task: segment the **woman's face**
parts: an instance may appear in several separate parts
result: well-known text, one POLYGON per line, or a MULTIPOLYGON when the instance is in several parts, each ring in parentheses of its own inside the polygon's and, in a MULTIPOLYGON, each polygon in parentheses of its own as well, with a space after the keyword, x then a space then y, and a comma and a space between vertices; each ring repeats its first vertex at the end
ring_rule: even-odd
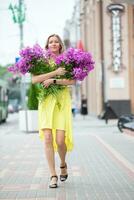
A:
POLYGON ((49 38, 48 45, 48 49, 51 49, 49 50, 55 54, 59 54, 60 44, 58 38, 55 36, 53 36, 49 38))

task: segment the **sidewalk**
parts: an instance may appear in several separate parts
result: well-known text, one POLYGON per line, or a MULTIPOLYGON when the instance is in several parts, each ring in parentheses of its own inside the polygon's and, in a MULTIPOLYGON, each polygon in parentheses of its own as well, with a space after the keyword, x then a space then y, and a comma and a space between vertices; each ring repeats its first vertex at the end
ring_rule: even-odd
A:
MULTIPOLYGON (((78 114, 74 120, 74 135, 75 147, 73 151, 68 154, 67 158, 69 178, 65 183, 59 182, 59 187, 56 189, 48 189, 49 177, 49 173, 44 154, 43 143, 40 141, 37 133, 32 134, 28 133, 19 132, 17 122, 18 118, 17 114, 10 116, 6 124, 0 125, 0 154, 1 158, 0 171, 0 199, 44 200, 134 200, 134 167, 133 169, 134 158, 133 154, 134 150, 134 137, 123 134, 119 132, 116 126, 117 120, 110 120, 107 126, 104 121, 96 118, 88 116, 84 119, 78 114)), ((57 154, 56 159, 57 172, 60 173, 59 167, 60 163, 57 154)))

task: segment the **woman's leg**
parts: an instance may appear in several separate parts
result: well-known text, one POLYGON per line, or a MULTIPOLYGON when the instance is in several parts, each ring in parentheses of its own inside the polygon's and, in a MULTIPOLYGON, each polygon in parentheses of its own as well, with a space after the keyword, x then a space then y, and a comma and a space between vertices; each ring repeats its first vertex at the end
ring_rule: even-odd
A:
POLYGON ((61 130, 57 130, 56 135, 56 140, 58 147, 58 151, 61 161, 60 167, 61 169, 60 179, 61 181, 65 181, 66 180, 68 176, 67 169, 67 165, 65 160, 66 156, 67 148, 65 142, 65 131, 61 130))
POLYGON ((55 159, 54 152, 53 143, 52 130, 50 129, 44 129, 45 139, 44 141, 45 145, 45 152, 48 163, 49 168, 51 175, 51 176, 56 175, 55 164, 55 159))
POLYGON ((56 142, 58 147, 58 151, 61 161, 61 166, 64 166, 65 164, 65 160, 67 149, 65 142, 65 131, 63 130, 57 130, 56 133, 56 142))

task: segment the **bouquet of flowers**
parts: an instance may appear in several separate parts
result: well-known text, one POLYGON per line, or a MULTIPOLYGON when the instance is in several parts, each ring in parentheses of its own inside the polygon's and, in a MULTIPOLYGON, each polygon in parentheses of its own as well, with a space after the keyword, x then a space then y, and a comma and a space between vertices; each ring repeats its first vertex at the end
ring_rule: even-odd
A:
MULTIPOLYGON (((24 75, 28 72, 34 75, 38 75, 51 72, 55 70, 59 67, 64 67, 66 71, 65 75, 59 76, 56 78, 65 79, 73 79, 82 81, 89 73, 90 71, 94 69, 94 62, 91 54, 87 52, 85 52, 79 49, 70 48, 62 54, 56 57, 48 50, 48 51, 43 50, 38 44, 37 44, 32 47, 33 48, 27 47, 24 49, 20 50, 20 57, 19 61, 12 66, 8 68, 9 71, 13 73, 18 73, 24 75)), ((37 84, 38 88, 38 95, 39 93, 38 99, 41 100, 43 99, 50 94, 54 95, 56 97, 59 91, 63 89, 65 87, 62 85, 52 84, 47 88, 43 88, 45 87, 41 84, 37 84)))
POLYGON ((94 69, 94 65, 95 63, 91 54, 87 52, 85 52, 79 49, 69 48, 67 51, 60 55, 56 58, 56 62, 57 66, 63 66, 67 72, 62 78, 71 79, 79 80, 82 81, 87 75, 88 77, 89 72, 94 69))
MULTIPOLYGON (((34 75, 38 75, 51 72, 55 70, 57 67, 54 61, 54 55, 49 51, 50 50, 46 51, 43 49, 37 44, 32 47, 27 47, 21 50, 19 54, 20 54, 20 58, 18 62, 17 62, 12 66, 9 67, 8 70, 13 73, 17 73, 21 75, 25 75, 26 73, 30 73, 34 75)), ((40 83, 41 84, 35 84, 37 85, 38 93, 38 99, 41 100, 50 94, 56 96, 59 91, 60 90, 64 88, 64 86, 60 85, 51 85, 47 88, 43 88, 45 87, 40 83)))

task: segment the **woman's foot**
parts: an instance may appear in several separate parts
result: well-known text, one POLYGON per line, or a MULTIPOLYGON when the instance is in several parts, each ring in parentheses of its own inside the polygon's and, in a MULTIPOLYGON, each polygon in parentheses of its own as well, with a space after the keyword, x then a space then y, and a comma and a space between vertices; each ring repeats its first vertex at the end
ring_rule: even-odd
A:
POLYGON ((66 180, 68 177, 67 168, 67 164, 65 162, 65 164, 60 166, 61 171, 60 178, 61 181, 66 181, 66 180))
POLYGON ((58 180, 58 176, 56 175, 54 175, 50 177, 50 181, 49 188, 57 188, 59 186, 57 184, 58 180))

